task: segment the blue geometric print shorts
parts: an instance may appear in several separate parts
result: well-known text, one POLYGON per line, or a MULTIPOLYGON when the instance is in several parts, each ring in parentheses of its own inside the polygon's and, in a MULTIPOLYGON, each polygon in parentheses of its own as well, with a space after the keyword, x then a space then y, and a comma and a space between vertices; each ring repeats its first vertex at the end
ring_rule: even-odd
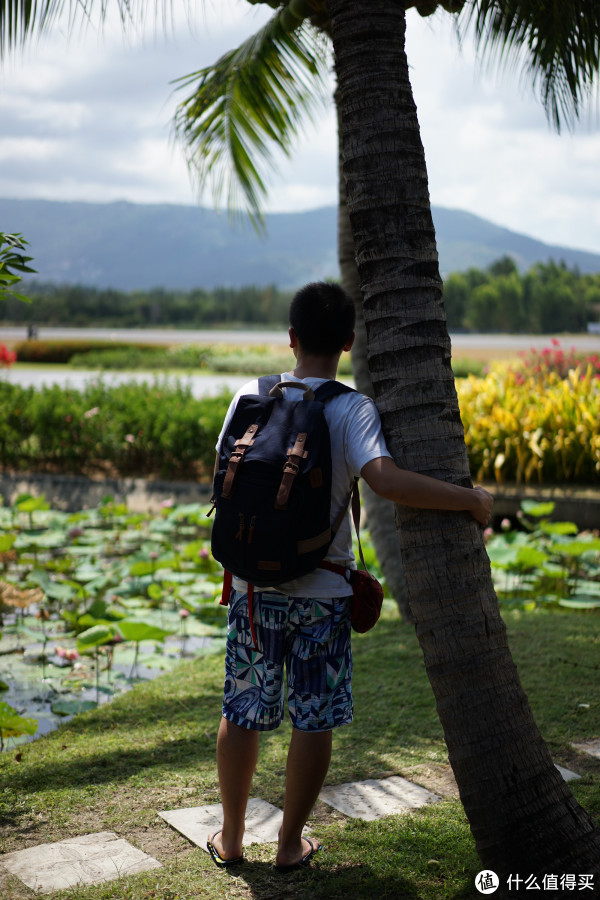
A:
POLYGON ((239 726, 254 730, 273 730, 282 722, 284 707, 283 682, 285 666, 287 676, 288 710, 293 726, 302 731, 327 731, 352 721, 352 699, 351 684, 352 666, 350 612, 352 598, 317 598, 289 597, 280 593, 255 591, 253 599, 253 617, 258 649, 254 649, 249 619, 247 594, 232 589, 228 609, 228 631, 225 666, 226 673, 222 716, 239 726))

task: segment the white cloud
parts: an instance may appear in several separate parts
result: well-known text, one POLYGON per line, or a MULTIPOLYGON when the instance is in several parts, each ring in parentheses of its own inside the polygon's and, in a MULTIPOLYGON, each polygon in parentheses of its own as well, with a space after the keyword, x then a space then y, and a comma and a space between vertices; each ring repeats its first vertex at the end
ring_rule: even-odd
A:
POLYGON ((466 41, 459 53, 449 17, 437 17, 434 24, 408 14, 407 49, 429 175, 432 204, 468 210, 507 227, 549 242, 600 252, 599 204, 600 184, 597 174, 600 134, 593 130, 593 119, 584 117, 573 133, 558 135, 550 129, 544 110, 529 85, 515 74, 482 67, 470 42, 466 41))
MULTIPOLYGON (((148 19, 145 29, 124 35, 113 14, 102 34, 91 28, 65 41, 65 26, 8 60, 0 74, 0 159, 0 196, 74 200, 196 203, 197 197, 181 148, 173 145, 171 122, 179 96, 171 81, 208 64, 245 38, 271 14, 270 8, 240 0, 210 0, 194 4, 180 0, 166 35, 148 19)), ((468 210, 506 226, 549 242, 600 251, 600 182, 597 175, 600 141, 596 120, 591 113, 573 133, 558 136, 549 129, 543 109, 529 87, 514 75, 502 75, 481 67, 469 38, 460 52, 449 15, 424 20, 413 12, 408 12, 407 50, 428 168, 432 204, 468 210)), ((268 211, 302 210, 337 203, 337 148, 335 115, 332 106, 302 135, 291 160, 276 154, 274 170, 269 176, 268 211)), ((212 198, 205 192, 201 201, 210 206, 212 198)))

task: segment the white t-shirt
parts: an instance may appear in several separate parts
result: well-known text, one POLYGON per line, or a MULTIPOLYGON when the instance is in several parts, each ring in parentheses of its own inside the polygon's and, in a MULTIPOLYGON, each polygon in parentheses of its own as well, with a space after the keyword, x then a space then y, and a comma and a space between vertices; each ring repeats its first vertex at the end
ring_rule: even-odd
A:
MULTIPOLYGON (((365 464, 374 459, 391 456, 386 446, 377 409, 373 401, 361 393, 348 392, 328 400, 325 405, 325 416, 330 432, 332 459, 332 486, 331 523, 335 521, 348 498, 353 482, 365 464)), ((322 569, 317 569, 312 573, 269 589, 292 596, 315 597, 338 597, 348 595, 351 591, 344 577, 322 569)), ((352 541, 351 515, 348 511, 327 553, 326 559, 355 569, 352 541)), ((223 435, 241 395, 258 393, 258 379, 243 386, 232 400, 217 443, 218 452, 223 435)), ((290 373, 283 373, 281 381, 301 381, 315 390, 328 379, 310 378, 298 379, 290 373)), ((283 398, 290 402, 298 401, 298 390, 283 391, 283 398)), ((246 583, 234 577, 233 586, 239 590, 246 590, 246 583)))

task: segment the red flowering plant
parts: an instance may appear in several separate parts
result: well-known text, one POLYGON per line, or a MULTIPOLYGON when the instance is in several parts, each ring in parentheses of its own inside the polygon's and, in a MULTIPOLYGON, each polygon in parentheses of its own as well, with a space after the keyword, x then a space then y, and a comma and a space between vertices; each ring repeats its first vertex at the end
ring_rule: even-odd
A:
POLYGON ((600 354, 596 353, 586 354, 579 352, 573 347, 567 350, 563 349, 560 339, 552 338, 550 347, 546 347, 540 351, 533 347, 528 351, 520 354, 522 362, 513 370, 517 378, 517 382, 524 381, 531 376, 545 378, 551 373, 555 373, 561 379, 567 378, 569 371, 580 369, 581 377, 585 377, 590 367, 593 378, 600 379, 600 354))
POLYGON ((15 352, 7 349, 5 345, 0 344, 0 367, 8 367, 12 365, 16 360, 17 356, 15 352))
MULTIPOLYGON (((33 259, 19 251, 24 251, 27 243, 21 234, 7 234, 0 232, 0 300, 11 296, 27 303, 31 302, 27 297, 14 291, 14 286, 23 279, 21 273, 33 273, 36 271, 27 265, 33 259)), ((7 349, 4 345, 0 345, 0 367, 8 367, 16 361, 16 353, 7 349)))

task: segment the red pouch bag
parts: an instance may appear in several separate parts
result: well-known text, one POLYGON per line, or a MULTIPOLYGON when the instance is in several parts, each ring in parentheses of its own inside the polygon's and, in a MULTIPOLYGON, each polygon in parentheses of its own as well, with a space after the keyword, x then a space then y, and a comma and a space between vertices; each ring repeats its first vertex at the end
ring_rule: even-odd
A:
POLYGON ((353 600, 351 618, 352 629, 359 633, 367 632, 376 624, 380 616, 383 599, 383 588, 376 578, 366 571, 358 570, 351 570, 349 580, 353 593, 353 600))
MULTIPOLYGON (((351 617, 352 629, 359 633, 364 633, 371 629, 377 622, 380 616, 383 599, 383 588, 376 578, 368 572, 364 558, 359 534, 360 518, 360 500, 357 481, 355 480, 351 496, 352 504, 352 515, 357 536, 360 559, 365 570, 351 569, 325 560, 318 567, 341 574, 350 585, 352 589, 353 599, 351 617)), ((347 508, 347 504, 344 510, 344 515, 347 508)))

